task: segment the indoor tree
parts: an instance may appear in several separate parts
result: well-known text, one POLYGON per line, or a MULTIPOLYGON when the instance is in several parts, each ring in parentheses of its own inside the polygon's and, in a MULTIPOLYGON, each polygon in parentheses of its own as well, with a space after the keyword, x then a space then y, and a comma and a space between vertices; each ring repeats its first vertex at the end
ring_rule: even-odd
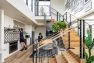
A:
POLYGON ((62 29, 63 30, 65 30, 66 26, 67 26, 65 22, 63 21, 57 21, 57 22, 53 24, 51 28, 53 32, 58 32, 62 29))
POLYGON ((94 39, 92 39, 92 32, 89 30, 91 29, 87 30, 87 36, 85 40, 85 43, 88 50, 88 52, 85 52, 85 55, 86 63, 90 63, 94 62, 94 56, 91 55, 91 51, 94 45, 94 39))

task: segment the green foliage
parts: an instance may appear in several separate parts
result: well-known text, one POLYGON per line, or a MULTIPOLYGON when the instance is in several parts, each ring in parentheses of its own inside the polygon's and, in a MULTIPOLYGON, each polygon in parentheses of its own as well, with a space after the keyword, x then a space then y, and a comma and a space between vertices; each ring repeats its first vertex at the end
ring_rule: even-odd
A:
POLYGON ((86 63, 90 63, 94 62, 94 56, 91 56, 88 58, 86 63))
POLYGON ((87 45, 88 49, 92 49, 93 47, 92 43, 93 44, 94 43, 92 39, 92 35, 90 31, 88 30, 87 32, 88 36, 86 38, 86 47, 87 45))
POLYGON ((87 62, 89 56, 88 55, 85 51, 85 56, 87 62))
POLYGON ((52 25, 51 29, 53 30, 51 31, 58 32, 62 29, 64 30, 66 27, 67 26, 65 22, 63 21, 57 21, 56 23, 52 25))
POLYGON ((94 44, 94 38, 92 41, 92 34, 90 30, 87 30, 87 33, 88 35, 85 40, 86 45, 88 49, 88 53, 90 54, 88 54, 85 52, 86 63, 90 63, 94 62, 94 56, 91 56, 91 49, 93 48, 94 44))

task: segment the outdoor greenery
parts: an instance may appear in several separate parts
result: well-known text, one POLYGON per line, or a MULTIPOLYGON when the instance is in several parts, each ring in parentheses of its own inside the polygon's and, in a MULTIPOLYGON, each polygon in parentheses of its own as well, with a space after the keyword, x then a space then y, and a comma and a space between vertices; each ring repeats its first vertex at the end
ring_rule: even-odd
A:
POLYGON ((53 32, 58 32, 62 29, 63 31, 65 29, 67 25, 66 24, 64 21, 57 21, 57 22, 53 24, 51 28, 53 32))
POLYGON ((92 32, 89 30, 87 30, 87 34, 88 34, 85 40, 86 46, 88 50, 88 52, 85 52, 86 63, 90 63, 94 62, 94 56, 91 55, 91 51, 94 45, 94 39, 92 39, 92 32))

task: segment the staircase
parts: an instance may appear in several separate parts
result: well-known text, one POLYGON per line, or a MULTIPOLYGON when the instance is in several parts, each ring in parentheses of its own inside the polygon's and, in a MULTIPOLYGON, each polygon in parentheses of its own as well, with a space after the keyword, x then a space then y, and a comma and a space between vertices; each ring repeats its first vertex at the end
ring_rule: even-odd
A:
MULTIPOLYGON (((75 57, 73 56, 75 55, 70 54, 69 51, 63 51, 62 54, 62 56, 63 54, 66 59, 68 63, 80 63, 80 61, 77 61, 75 57)), ((80 59, 80 58, 79 57, 79 59, 80 59)))
MULTIPOLYGON (((19 52, 21 51, 19 51, 7 58, 6 58, 4 63, 82 63, 80 57, 79 58, 80 51, 79 53, 80 45, 80 40, 79 36, 75 30, 76 29, 72 28, 70 30, 63 32, 61 30, 61 32, 49 37, 45 38, 40 44, 36 42, 36 44, 34 44, 31 46, 25 51, 19 52), (58 38, 62 37, 64 45, 65 45, 65 48, 61 48, 64 50, 60 50, 57 44, 53 45, 55 46, 56 49, 57 47, 57 51, 53 49, 55 48, 54 47, 52 48, 47 50, 41 51, 39 50, 46 46, 50 47, 47 45, 52 44, 54 44, 54 41, 58 39, 58 38), (37 52, 32 58, 28 57, 31 55, 32 51, 31 50, 35 51, 34 50, 33 48, 34 46, 37 51, 37 52), (68 49, 69 42, 68 39, 68 31, 70 32, 70 49, 68 49), (54 50, 54 52, 52 51, 54 50)), ((62 20, 66 21, 67 24, 70 24, 67 22, 67 18, 64 17, 59 13, 57 12, 55 12, 59 14, 58 15, 57 17, 59 18, 63 17, 62 18, 62 20), (59 17, 60 15, 61 15, 61 17, 59 17)), ((58 44, 58 41, 57 42, 58 44)))
MULTIPOLYGON (((68 50, 58 51, 62 54, 59 54, 57 53, 53 55, 55 56, 49 54, 50 53, 51 52, 46 53, 48 52, 44 53, 42 52, 46 52, 45 51, 39 52, 42 53, 42 56, 38 57, 38 54, 37 57, 37 62, 36 61, 36 56, 35 54, 34 61, 36 63, 76 63, 80 63, 80 59, 78 55, 76 54, 79 52, 75 53, 74 54, 75 49, 72 49, 68 50), (48 54, 48 57, 47 55, 44 54, 48 54), (43 56, 44 55, 46 56, 43 56)), ((24 51, 21 52, 21 51, 16 52, 16 53, 11 56, 7 58, 6 58, 4 63, 33 63, 32 60, 33 59, 28 56, 30 56, 32 52, 31 53, 32 47, 31 45, 29 48, 28 46, 28 49, 24 51)), ((72 44, 71 48, 75 48, 79 47, 79 37, 76 32, 72 29, 70 31, 71 35, 70 33, 71 37, 71 46, 72 44), (74 38, 76 39, 73 39, 74 38)), ((53 43, 53 40, 52 39, 56 40, 54 39, 59 36, 60 38, 60 35, 56 34, 58 35, 53 35, 55 36, 51 39, 52 38, 46 39, 45 39, 42 44, 39 48, 39 49, 45 46, 50 43, 53 43)), ((67 47, 68 43, 68 34, 66 33, 63 38, 64 42, 64 43, 67 47)), ((52 54, 54 52, 51 53, 52 54)))
MULTIPOLYGON (((74 29, 71 29, 70 32, 70 43, 71 41, 70 45, 71 43, 70 48, 79 48, 80 46, 80 39, 77 33, 77 31, 76 33, 74 29)), ((66 46, 67 49, 68 47, 68 33, 67 33, 61 38, 63 38, 65 46, 66 46)))

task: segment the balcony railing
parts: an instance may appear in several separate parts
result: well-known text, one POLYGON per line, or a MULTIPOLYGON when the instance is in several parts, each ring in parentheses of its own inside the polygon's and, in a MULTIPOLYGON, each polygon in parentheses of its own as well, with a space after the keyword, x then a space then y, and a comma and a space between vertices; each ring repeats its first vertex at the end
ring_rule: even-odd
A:
POLYGON ((35 13, 34 11, 35 15, 36 16, 42 16, 46 15, 47 16, 51 16, 51 9, 49 5, 40 5, 38 6, 34 6, 35 13))

